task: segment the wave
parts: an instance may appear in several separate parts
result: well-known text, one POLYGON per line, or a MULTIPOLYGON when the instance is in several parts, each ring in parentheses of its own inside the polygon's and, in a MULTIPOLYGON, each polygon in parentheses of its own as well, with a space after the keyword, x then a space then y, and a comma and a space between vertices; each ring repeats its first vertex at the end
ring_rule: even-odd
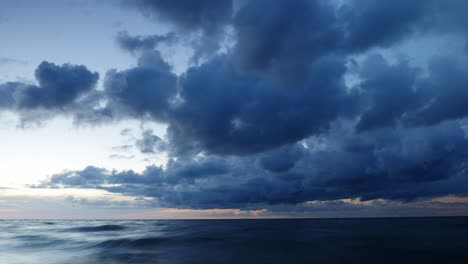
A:
POLYGON ((468 218, 409 218, 407 219, 349 219, 250 221, 129 221, 56 221, 54 226, 46 226, 42 222, 30 221, 0 221, 0 263, 57 264, 86 264, 90 263, 113 264, 136 263, 140 264, 223 263, 342 263, 344 258, 351 263, 374 263, 380 259, 382 263, 468 263, 468 218))
POLYGON ((69 241, 63 239, 59 239, 46 236, 42 235, 20 235, 18 236, 11 237, 21 242, 17 246, 17 247, 22 248, 43 248, 60 245, 66 245, 69 241))
POLYGON ((94 245, 93 248, 124 248, 128 247, 135 248, 149 247, 162 244, 170 240, 169 238, 157 237, 147 237, 143 238, 131 238, 111 239, 107 240, 94 245))
POLYGON ((95 232, 114 231, 118 231, 123 230, 126 228, 124 226, 118 225, 101 225, 99 226, 86 226, 71 228, 65 230, 65 231, 74 232, 95 232))
POLYGON ((31 241, 41 241, 49 239, 48 237, 41 235, 18 235, 13 237, 15 239, 31 241))

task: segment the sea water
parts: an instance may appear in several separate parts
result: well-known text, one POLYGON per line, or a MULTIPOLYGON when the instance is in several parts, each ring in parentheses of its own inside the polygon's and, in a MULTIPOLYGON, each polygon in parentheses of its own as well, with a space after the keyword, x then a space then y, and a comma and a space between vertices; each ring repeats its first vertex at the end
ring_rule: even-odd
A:
POLYGON ((55 221, 6 220, 0 221, 0 264, 36 264, 145 263, 240 263, 354 263, 358 264, 373 263, 468 263, 468 218, 454 217, 452 218, 389 218, 367 219, 300 219, 278 220, 155 220, 147 221, 133 220, 123 221, 115 220, 105 221, 77 220, 55 221))

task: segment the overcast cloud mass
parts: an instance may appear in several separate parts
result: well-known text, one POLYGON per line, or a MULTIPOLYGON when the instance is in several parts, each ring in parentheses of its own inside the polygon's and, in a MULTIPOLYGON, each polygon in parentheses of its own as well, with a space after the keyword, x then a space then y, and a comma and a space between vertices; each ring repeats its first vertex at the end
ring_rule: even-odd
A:
POLYGON ((192 1, 120 1, 120 7, 140 14, 152 23, 167 25, 167 33, 144 34, 116 29, 115 42, 122 52, 134 57, 135 65, 126 69, 116 69, 110 64, 106 74, 101 76, 86 66, 69 63, 61 65, 45 61, 38 65, 35 73, 36 83, 14 81, 0 84, 0 110, 17 113, 23 123, 36 122, 46 123, 54 116, 70 117, 77 126, 107 126, 131 120, 162 124, 167 128, 165 136, 157 136, 150 128, 132 139, 129 146, 118 148, 122 153, 114 157, 133 157, 124 153, 133 147, 145 155, 167 155, 167 164, 149 166, 142 172, 97 167, 92 164, 83 169, 58 172, 30 185, 34 188, 67 189, 95 189, 151 201, 149 206, 186 209, 206 209, 279 210, 293 213, 306 205, 329 206, 330 210, 343 210, 336 201, 359 201, 359 207, 369 201, 377 208, 394 204, 414 204, 448 196, 468 197, 468 103, 468 14, 468 2, 463 0, 393 1, 355 0, 334 1, 316 0, 280 1, 262 0, 240 1, 214 0, 192 1), (177 72, 167 52, 172 46, 191 50, 188 66, 183 72, 177 72), (430 39, 445 40, 455 44, 446 49, 424 50, 430 39), (424 60, 414 61, 412 52, 423 54, 424 60), (422 49, 404 48, 408 42, 422 49))

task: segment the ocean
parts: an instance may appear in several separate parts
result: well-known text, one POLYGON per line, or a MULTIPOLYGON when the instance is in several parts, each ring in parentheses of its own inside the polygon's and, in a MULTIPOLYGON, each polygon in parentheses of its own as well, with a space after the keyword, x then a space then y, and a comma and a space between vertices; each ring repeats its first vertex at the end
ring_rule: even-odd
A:
POLYGON ((241 264, 260 263, 354 263, 358 264, 375 263, 468 263, 468 218, 457 217, 445 218, 385 218, 363 219, 299 219, 277 220, 121 220, 74 220, 56 221, 4 220, 0 221, 0 264, 68 264, 161 263, 165 264, 186 263, 237 263, 241 264))

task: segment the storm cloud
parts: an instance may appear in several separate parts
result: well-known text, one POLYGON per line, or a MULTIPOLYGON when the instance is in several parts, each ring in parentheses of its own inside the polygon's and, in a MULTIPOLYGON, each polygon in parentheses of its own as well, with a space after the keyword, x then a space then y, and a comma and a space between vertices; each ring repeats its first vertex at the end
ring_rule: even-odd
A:
POLYGON ((36 109, 59 109, 65 107, 73 102, 81 96, 91 91, 95 86, 99 77, 98 73, 89 71, 84 65, 74 65, 68 64, 58 65, 44 61, 36 69, 35 74, 38 84, 30 84, 15 82, 4 83, 0 87, 0 92, 3 96, 0 102, 0 107, 7 108, 12 108, 29 110, 36 109))
POLYGON ((130 171, 117 172, 91 167, 82 171, 70 172, 55 175, 37 187, 64 187, 97 188, 122 194, 153 197, 162 206, 185 208, 237 208, 241 207, 258 208, 268 205, 303 203, 314 200, 332 200, 358 198, 362 201, 380 199, 396 200, 405 202, 448 195, 467 195, 467 169, 465 161, 468 156, 466 134, 462 125, 458 122, 449 122, 426 129, 388 130, 365 135, 355 135, 350 124, 336 124, 335 133, 321 138, 308 138, 304 145, 296 144, 280 151, 267 152, 260 156, 219 158, 215 156, 201 157, 169 162, 167 168, 149 167, 141 173, 130 171), (272 159, 277 158, 288 159, 284 164, 268 163, 268 159, 272 159), (118 184, 110 188, 108 184, 118 184))
POLYGON ((140 152, 148 154, 167 153, 169 160, 164 166, 148 166, 143 172, 111 170, 90 166, 82 170, 57 173, 35 186, 42 188, 92 188, 132 196, 153 198, 158 206, 185 208, 254 208, 343 199, 375 200, 379 199, 409 202, 451 195, 468 196, 466 161, 468 157, 467 121, 468 113, 468 56, 466 49, 466 1, 373 1, 369 0, 331 1, 313 0, 279 1, 258 0, 248 1, 234 12, 232 1, 141 1, 126 2, 146 15, 173 24, 175 33, 131 36, 128 32, 120 32, 116 40, 121 48, 139 55, 136 67, 107 71, 102 90, 94 89, 98 76, 82 66, 41 64, 35 73, 39 84, 7 83, 0 85, 0 109, 60 109, 79 101, 72 111, 77 122, 94 123, 132 119, 166 125, 166 135, 159 137, 151 130, 143 130, 142 136, 134 142, 140 152), (201 39, 213 41, 203 47, 202 54, 210 53, 179 74, 174 73, 170 63, 158 50, 159 43, 182 39, 188 42, 198 31, 201 39), (461 40, 460 44, 437 50, 435 54, 425 54, 424 62, 415 62, 409 54, 398 54, 409 41, 422 43, 427 38, 461 40), (220 52, 220 42, 227 39, 226 27, 233 29, 229 47, 220 52))
POLYGON ((179 35, 186 37, 186 41, 188 40, 194 51, 191 61, 197 63, 203 58, 210 57, 214 51, 220 49, 220 44, 225 38, 224 33, 227 25, 229 25, 232 19, 233 9, 233 0, 204 0, 196 1, 184 0, 180 1, 162 0, 143 0, 131 1, 125 0, 125 6, 131 6, 142 12, 146 16, 159 21, 166 22, 174 27, 175 32, 179 35))
POLYGON ((328 57, 311 65, 310 78, 307 89, 299 90, 292 92, 286 88, 279 88, 268 81, 249 74, 238 73, 226 57, 220 57, 199 67, 189 69, 180 79, 182 103, 172 111, 168 131, 168 135, 176 150, 180 152, 186 149, 200 148, 213 153, 224 154, 245 154, 258 152, 276 147, 302 139, 313 133, 318 133, 326 129, 329 123, 339 116, 349 115, 353 108, 354 101, 353 93, 346 92, 342 76, 345 70, 344 63, 340 58, 328 57))
POLYGON ((181 28, 194 30, 199 29, 209 32, 215 31, 220 26, 229 22, 232 15, 232 0, 204 0, 196 1, 184 0, 180 1, 160 0, 137 0, 135 1, 127 1, 127 4, 135 7, 142 11, 144 14, 154 18, 165 20, 176 25, 181 28))
POLYGON ((149 51, 144 53, 140 57, 136 67, 123 71, 110 70, 106 75, 104 82, 104 95, 109 101, 105 109, 117 117, 120 115, 141 118, 148 116, 157 120, 166 120, 170 104, 170 99, 176 95, 176 83, 177 79, 176 75, 171 72, 171 68, 161 57, 159 51, 149 51))

